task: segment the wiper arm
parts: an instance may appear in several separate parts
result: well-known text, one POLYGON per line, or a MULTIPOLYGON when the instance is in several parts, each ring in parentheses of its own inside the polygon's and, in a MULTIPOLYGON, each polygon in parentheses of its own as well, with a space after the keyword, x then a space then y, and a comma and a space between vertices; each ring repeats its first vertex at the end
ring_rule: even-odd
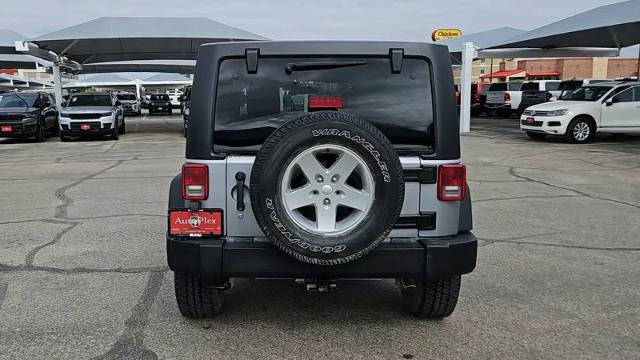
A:
POLYGON ((327 61, 325 62, 300 62, 288 63, 285 70, 288 75, 295 71, 319 70, 340 68, 345 67, 362 66, 368 63, 364 61, 346 61, 342 62, 332 61, 327 61))
POLYGON ((12 94, 14 95, 18 98, 24 103, 27 108, 31 107, 29 105, 25 100, 25 99, 20 96, 16 93, 12 94))

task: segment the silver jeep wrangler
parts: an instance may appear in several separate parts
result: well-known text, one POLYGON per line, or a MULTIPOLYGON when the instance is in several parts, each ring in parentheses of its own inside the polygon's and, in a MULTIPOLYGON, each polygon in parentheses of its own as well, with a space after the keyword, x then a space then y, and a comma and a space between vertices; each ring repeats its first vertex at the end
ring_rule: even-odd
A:
POLYGON ((242 42, 201 46, 192 90, 185 165, 170 185, 167 242, 168 264, 175 274, 175 289, 178 306, 184 316, 197 318, 214 316, 221 310, 224 292, 233 278, 289 278, 302 280, 309 289, 326 290, 333 288, 333 280, 347 278, 396 278, 406 309, 417 317, 438 318, 449 316, 457 305, 461 276, 474 270, 478 243, 472 232, 471 203, 464 165, 460 163, 459 128, 448 49, 444 46, 414 43, 363 42, 242 42))

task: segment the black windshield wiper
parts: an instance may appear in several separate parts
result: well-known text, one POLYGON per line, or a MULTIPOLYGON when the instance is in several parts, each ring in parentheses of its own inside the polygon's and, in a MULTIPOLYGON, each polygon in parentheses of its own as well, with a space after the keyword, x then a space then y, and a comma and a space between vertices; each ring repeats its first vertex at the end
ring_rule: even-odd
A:
POLYGON ((288 63, 285 70, 288 75, 295 71, 319 70, 340 68, 345 67, 362 66, 368 64, 364 61, 346 61, 342 62, 332 61, 328 61, 324 62, 300 62, 288 63))
POLYGON ((17 94, 12 94, 15 96, 23 102, 28 109, 30 106, 26 101, 25 99, 20 96, 16 93, 17 94))

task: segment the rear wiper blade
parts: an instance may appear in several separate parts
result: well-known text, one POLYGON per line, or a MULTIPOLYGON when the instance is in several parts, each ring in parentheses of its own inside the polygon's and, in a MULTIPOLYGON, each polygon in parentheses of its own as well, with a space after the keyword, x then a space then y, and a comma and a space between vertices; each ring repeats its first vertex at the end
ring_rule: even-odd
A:
POLYGON ((340 68, 345 67, 362 66, 368 63, 364 61, 345 61, 341 62, 335 61, 327 61, 325 62, 298 62, 288 63, 285 70, 288 75, 295 71, 319 70, 340 68))

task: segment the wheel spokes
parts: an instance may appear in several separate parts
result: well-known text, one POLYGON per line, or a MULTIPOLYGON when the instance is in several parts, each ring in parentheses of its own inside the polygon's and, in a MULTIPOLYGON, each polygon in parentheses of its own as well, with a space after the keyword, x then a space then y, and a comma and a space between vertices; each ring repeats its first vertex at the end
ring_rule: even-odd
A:
POLYGON ((300 158, 297 163, 300 168, 304 174, 310 182, 315 179, 316 175, 320 175, 325 176, 328 171, 318 160, 315 156, 313 152, 309 152, 300 158))
POLYGON ((363 220, 371 207, 375 186, 371 172, 366 163, 358 154, 351 150, 342 146, 334 144, 312 146, 298 154, 285 170, 281 187, 281 197, 290 218, 300 227, 312 233, 331 235, 350 230, 363 220))
POLYGON ((337 202, 341 205, 354 209, 361 211, 364 211, 368 207, 371 200, 371 194, 365 191, 355 189, 349 186, 344 186, 342 193, 338 198, 337 202))
POLYGON ((314 204, 316 200, 313 198, 312 193, 311 186, 312 185, 308 184, 302 187, 291 191, 284 194, 285 201, 290 210, 294 210, 306 206, 314 204))
POLYGON ((336 211, 337 207, 335 205, 327 206, 321 205, 317 205, 316 208, 317 226, 317 230, 321 232, 328 232, 335 231, 336 227, 336 211))
POLYGON ((355 157, 348 153, 344 152, 340 156, 329 170, 332 175, 338 175, 342 183, 344 183, 352 173, 359 164, 359 161, 355 157))

